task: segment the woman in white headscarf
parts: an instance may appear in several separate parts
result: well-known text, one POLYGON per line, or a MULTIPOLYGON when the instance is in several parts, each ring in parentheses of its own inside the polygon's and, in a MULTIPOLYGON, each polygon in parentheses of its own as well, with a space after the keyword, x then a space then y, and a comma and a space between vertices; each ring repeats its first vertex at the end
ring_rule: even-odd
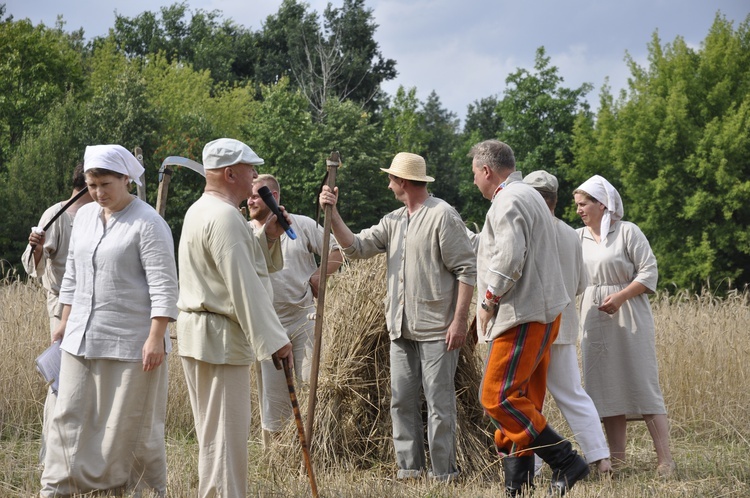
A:
POLYGON ((582 244, 583 258, 590 284, 582 295, 581 306, 582 351, 585 388, 592 399, 604 424, 613 463, 625 461, 627 419, 644 419, 654 443, 657 456, 657 474, 663 477, 671 475, 675 468, 669 445, 669 429, 665 406, 659 383, 655 344, 655 329, 653 316, 647 295, 654 292, 658 277, 656 260, 646 237, 635 224, 623 220, 623 206, 618 191, 603 177, 595 175, 582 184, 574 193, 577 212, 586 226, 577 230, 582 244))
POLYGON ((151 488, 159 496, 166 495, 166 457, 164 435, 167 393, 167 373, 166 356, 171 346, 165 335, 168 322, 176 320, 178 291, 173 242, 169 227, 151 206, 129 193, 129 182, 138 181, 144 169, 129 151, 118 145, 98 145, 85 148, 84 165, 87 186, 94 202, 79 209, 73 226, 66 270, 60 292, 60 302, 64 305, 61 323, 53 335, 53 340, 62 339, 62 355, 58 399, 50 426, 40 496, 63 496, 94 491, 141 494, 143 489, 151 488))

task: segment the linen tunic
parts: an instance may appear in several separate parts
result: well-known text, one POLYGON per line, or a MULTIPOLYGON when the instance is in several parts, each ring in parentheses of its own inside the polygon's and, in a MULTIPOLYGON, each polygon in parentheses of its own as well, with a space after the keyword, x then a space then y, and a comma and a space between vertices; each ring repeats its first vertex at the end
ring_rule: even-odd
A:
POLYGON ((658 378, 658 369, 655 346, 655 327, 648 296, 644 293, 626 301, 616 313, 610 315, 597 309, 606 297, 623 289, 633 281, 639 282, 651 291, 655 289, 658 277, 657 263, 646 237, 636 225, 630 222, 618 221, 611 226, 605 244, 597 243, 587 228, 577 229, 582 246, 583 257, 590 283, 582 295, 580 310, 582 333, 582 346, 585 387, 594 402, 600 417, 626 415, 632 418, 647 414, 665 414, 666 410, 658 378))
MULTIPOLYGON (((576 307, 576 296, 584 291, 588 282, 588 277, 584 266, 580 240, 575 230, 560 219, 554 218, 559 257, 560 261, 570 263, 561 265, 565 286, 570 302, 562 313, 561 323, 557 338, 553 344, 577 344, 579 333, 579 322, 578 311, 576 307)), ((580 377, 577 363, 575 364, 576 374, 580 377)))
POLYGON ((479 243, 477 258, 477 269, 478 287, 481 298, 490 284, 502 297, 497 308, 497 313, 488 325, 486 334, 479 333, 479 340, 483 342, 491 341, 506 331, 518 325, 531 322, 550 323, 563 311, 570 301, 565 288, 561 271, 553 219, 549 210, 539 193, 532 187, 522 182, 522 173, 516 170, 506 179, 506 185, 494 198, 486 216, 479 243))
MULTIPOLYGON (((298 236, 296 240, 292 240, 285 233, 280 236, 281 249, 283 256, 283 268, 270 274, 273 291, 273 306, 285 328, 306 319, 309 313, 315 312, 314 298, 309 280, 313 273, 317 272, 318 265, 315 258, 316 254, 320 256, 323 250, 323 229, 312 219, 306 216, 290 214, 295 231, 298 236)), ((338 246, 335 240, 331 238, 330 250, 337 250, 338 246)))
POLYGON ((249 365, 256 359, 267 359, 289 341, 272 304, 273 291, 266 261, 273 256, 272 267, 283 268, 283 261, 278 243, 274 245, 275 252, 267 257, 267 242, 263 232, 259 242, 238 209, 216 197, 205 193, 188 210, 185 216, 179 250, 180 277, 179 316, 177 322, 179 354, 212 364, 249 365))
MULTIPOLYGON (((47 293, 47 304, 50 321, 51 333, 61 317, 62 306, 59 302, 59 292, 65 270, 68 254, 70 237, 75 216, 66 211, 50 227, 45 234, 45 240, 42 250, 42 255, 38 264, 34 265, 34 257, 29 244, 21 257, 23 266, 28 275, 35 278, 41 278, 42 284, 47 293)), ((44 227, 62 208, 65 202, 60 202, 48 208, 42 215, 38 223, 38 227, 44 227)))
POLYGON ((406 207, 399 208, 383 217, 378 224, 355 235, 353 244, 343 252, 351 258, 368 258, 385 251, 387 264, 387 296, 385 302, 386 325, 392 340, 399 338, 405 330, 405 338, 417 341, 443 340, 455 313, 458 281, 474 287, 476 276, 476 262, 472 246, 466 234, 466 227, 455 209, 443 200, 430 196, 418 210, 409 216, 406 207))
MULTIPOLYGON (((142 348, 149 335, 152 317, 169 317, 173 322, 177 317, 177 277, 171 231, 166 223, 151 206, 136 197, 125 208, 112 214, 105 228, 101 215, 103 209, 95 202, 81 207, 78 211, 71 236, 69 256, 60 292, 60 302, 72 306, 61 348, 73 355, 84 356, 88 359, 103 358, 127 361, 142 361, 142 348)), ((171 351, 171 343, 165 340, 166 352, 171 351)))

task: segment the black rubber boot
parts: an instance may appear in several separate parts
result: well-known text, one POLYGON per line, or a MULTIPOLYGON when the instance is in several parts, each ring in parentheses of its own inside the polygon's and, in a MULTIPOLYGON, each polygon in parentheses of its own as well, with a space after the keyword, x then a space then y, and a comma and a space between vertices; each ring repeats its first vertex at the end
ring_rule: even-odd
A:
POLYGON ((549 493, 550 496, 563 496, 578 481, 586 477, 589 473, 589 466, 577 453, 569 442, 557 434, 554 430, 547 426, 531 444, 535 453, 541 457, 551 468, 553 472, 549 493))
POLYGON ((533 490, 534 467, 535 467, 534 455, 522 456, 516 457, 512 456, 504 457, 502 461, 505 478, 505 482, 506 494, 511 497, 518 497, 522 495, 524 489, 533 490))

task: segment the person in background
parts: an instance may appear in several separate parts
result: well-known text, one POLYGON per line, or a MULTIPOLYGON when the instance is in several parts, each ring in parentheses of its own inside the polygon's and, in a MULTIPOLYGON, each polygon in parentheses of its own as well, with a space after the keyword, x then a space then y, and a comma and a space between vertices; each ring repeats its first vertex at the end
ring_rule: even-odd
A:
POLYGON ((177 276, 171 230, 152 207, 129 193, 129 182, 138 181, 144 169, 131 153, 120 145, 87 146, 84 158, 86 183, 94 203, 79 208, 71 234, 69 255, 60 291, 60 301, 63 305, 61 320, 52 340, 63 339, 58 398, 49 427, 46 456, 41 480, 43 497, 102 492, 114 494, 152 489, 158 496, 166 496, 167 472, 164 433, 168 384, 166 358, 171 346, 165 335, 167 324, 177 318, 177 276))
MULTIPOLYGON (((32 230, 28 237, 29 243, 21 258, 24 269, 30 277, 41 278, 42 284, 47 293, 47 303, 50 327, 50 336, 56 330, 60 320, 62 310, 62 306, 59 302, 59 293, 68 255, 68 247, 74 219, 78 209, 92 201, 91 195, 87 192, 72 204, 49 228, 46 232, 32 230)), ((39 228, 43 227, 59 212, 66 203, 74 198, 86 185, 82 161, 74 169, 72 181, 73 190, 70 199, 54 204, 43 213, 38 223, 39 228)))
MULTIPOLYGON (((579 333, 579 322, 577 309, 575 304, 576 296, 586 288, 588 280, 584 267, 580 243, 576 231, 554 215, 558 197, 558 182, 556 177, 545 171, 541 170, 530 173, 522 180, 537 190, 545 201, 552 215, 564 283, 571 302, 562 313, 560 328, 557 338, 550 348, 550 358, 547 376, 547 388, 567 422, 588 463, 593 464, 600 473, 611 473, 611 466, 609 450, 596 408, 591 399, 582 386, 576 347, 579 333)), ((537 456, 537 470, 542 460, 537 456)))
POLYGON ((426 175, 426 163, 420 155, 401 152, 396 155, 388 169, 380 168, 389 175, 389 188, 404 206, 384 216, 378 224, 355 235, 347 227, 336 208, 338 190, 324 186, 319 198, 321 206, 332 205, 332 230, 345 254, 352 258, 368 258, 386 252, 387 272, 386 324, 391 338, 390 354, 393 436, 399 479, 419 478, 426 468, 420 390, 424 391, 427 407, 427 431, 431 465, 430 478, 443 481, 453 480, 458 474, 455 439, 457 411, 454 378, 460 350, 466 339, 468 311, 475 281, 476 259, 464 225, 458 213, 447 203, 430 195, 426 185, 435 179, 426 175))
MULTIPOLYGON (((315 255, 320 256, 323 250, 323 229, 312 219, 306 216, 290 214, 298 239, 292 240, 283 232, 279 238, 285 267, 270 274, 273 291, 273 305, 292 344, 297 382, 308 382, 310 373, 310 358, 312 354, 314 329, 315 297, 317 297, 320 274, 315 255)), ((264 442, 268 443, 267 435, 279 433, 285 424, 293 415, 284 372, 276 369, 271 360, 260 361, 259 391, 261 422, 264 433, 264 442)), ((246 201, 251 220, 250 225, 256 233, 262 230, 272 214, 270 210, 258 193, 261 187, 268 187, 278 205, 280 197, 280 186, 278 180, 270 174, 262 174, 254 181, 252 194, 246 201)), ((332 249, 329 255, 327 274, 335 273, 343 262, 343 256, 332 238, 332 249)))
MULTIPOLYGON (((85 188, 86 184, 82 161, 74 168, 72 180, 73 190, 70 199, 57 203, 45 210, 38 223, 39 231, 32 229, 28 239, 29 243, 21 258, 24 269, 30 277, 40 278, 47 295, 47 306, 49 321, 50 338, 58 326, 62 312, 62 305, 59 301, 59 293, 68 255, 68 247, 74 219, 79 208, 93 201, 88 192, 79 197, 45 232, 41 230, 62 208, 65 204, 73 199, 85 188)), ((50 386, 45 401, 43 416, 42 437, 38 461, 43 464, 45 457, 48 426, 56 401, 56 395, 50 386)))
POLYGON ((221 138, 205 144, 203 155, 206 183, 204 193, 188 210, 185 216, 178 252, 180 271, 179 316, 177 322, 178 345, 193 413, 199 450, 199 497, 244 497, 247 493, 248 458, 247 445, 250 427, 250 365, 257 359, 263 361, 273 356, 293 366, 292 345, 273 308, 273 297, 269 269, 284 267, 278 239, 283 231, 273 215, 256 238, 238 206, 252 195, 257 166, 265 163, 249 146, 235 139, 221 138))
POLYGON ((589 282, 581 300, 582 354, 585 387, 602 418, 614 463, 619 464, 625 460, 627 418, 644 418, 655 447, 657 458, 657 473, 661 478, 673 475, 676 469, 669 446, 669 429, 665 405, 659 384, 655 342, 655 325, 647 294, 654 292, 658 277, 657 263, 648 241, 637 225, 622 220, 624 209, 619 193, 605 178, 595 174, 574 191, 577 212, 585 225, 578 233, 589 282))
POLYGON ((520 172, 516 171, 513 151, 506 143, 488 139, 473 146, 470 153, 475 184, 485 198, 491 201, 480 236, 477 258, 477 276, 478 284, 477 329, 479 340, 489 344, 480 393, 481 404, 496 426, 494 442, 502 459, 507 495, 520 496, 533 486, 535 452, 550 466, 553 470, 550 495, 564 495, 577 481, 589 475, 589 467, 567 441, 558 435, 549 425, 542 412, 546 389, 550 347, 557 336, 562 312, 570 302, 564 283, 557 247, 553 218, 540 195, 530 186, 524 183, 520 172))

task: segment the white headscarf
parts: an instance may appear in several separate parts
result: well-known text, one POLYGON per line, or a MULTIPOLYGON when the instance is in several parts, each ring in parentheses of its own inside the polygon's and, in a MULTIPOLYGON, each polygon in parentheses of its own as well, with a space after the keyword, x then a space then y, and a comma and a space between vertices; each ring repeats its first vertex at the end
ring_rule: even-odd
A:
POLYGON ((601 220, 600 229, 600 244, 606 240, 611 223, 622 219, 624 214, 624 210, 621 198, 614 186, 603 177, 598 175, 594 175, 578 187, 577 190, 582 190, 601 203, 606 207, 601 220))
POLYGON ((122 145, 109 144, 107 145, 101 145, 87 146, 85 150, 84 159, 84 172, 94 168, 100 168, 123 174, 128 176, 131 182, 135 182, 139 186, 141 186, 140 178, 144 171, 144 169, 135 157, 126 149, 122 145))

